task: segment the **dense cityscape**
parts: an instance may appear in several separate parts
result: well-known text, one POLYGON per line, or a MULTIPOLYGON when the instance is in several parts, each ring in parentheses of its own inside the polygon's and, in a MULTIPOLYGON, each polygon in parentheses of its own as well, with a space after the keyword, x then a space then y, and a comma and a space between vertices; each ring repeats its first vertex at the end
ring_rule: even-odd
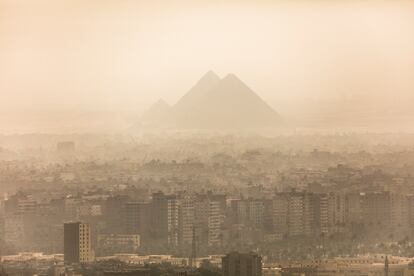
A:
POLYGON ((40 136, 37 140, 40 146, 35 148, 18 147, 18 144, 34 138, 3 136, 2 143, 11 147, 2 149, 2 160, 0 166, 3 195, 1 202, 1 242, 2 268, 6 271, 32 270, 42 275, 61 275, 51 273, 60 269, 77 273, 88 271, 107 273, 114 271, 142 270, 143 275, 156 275, 154 264, 158 264, 177 273, 192 273, 196 275, 221 275, 223 257, 230 252, 243 252, 258 257, 263 264, 262 275, 289 275, 302 268, 306 275, 332 275, 323 270, 336 270, 384 271, 386 257, 391 271, 400 271, 396 275, 410 269, 410 258, 414 257, 413 233, 414 217, 414 191, 412 169, 413 154, 410 135, 372 134, 329 135, 288 135, 275 137, 226 135, 206 138, 183 134, 164 138, 151 138, 151 143, 144 137, 126 137, 130 142, 116 143, 109 137, 94 138, 75 135, 76 141, 59 141, 62 137, 40 136), (57 140, 50 146, 41 146, 52 141, 57 140), (355 262, 361 267, 354 267, 351 262, 355 262))
POLYGON ((331 1, 309 0, 0 0, 0 276, 414 276, 414 1, 400 0, 331 1))

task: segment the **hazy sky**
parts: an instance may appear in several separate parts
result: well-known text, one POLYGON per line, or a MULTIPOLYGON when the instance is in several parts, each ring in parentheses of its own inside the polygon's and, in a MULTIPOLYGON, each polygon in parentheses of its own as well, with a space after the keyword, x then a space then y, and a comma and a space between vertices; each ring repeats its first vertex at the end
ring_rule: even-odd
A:
POLYGON ((143 110, 160 97, 173 104, 210 68, 222 77, 229 72, 235 73, 255 91, 281 113, 291 114, 305 106, 318 106, 339 109, 365 105, 377 112, 387 109, 409 110, 410 100, 414 103, 414 1, 206 1, 48 0, 0 0, 0 110, 14 113, 33 110, 143 110))

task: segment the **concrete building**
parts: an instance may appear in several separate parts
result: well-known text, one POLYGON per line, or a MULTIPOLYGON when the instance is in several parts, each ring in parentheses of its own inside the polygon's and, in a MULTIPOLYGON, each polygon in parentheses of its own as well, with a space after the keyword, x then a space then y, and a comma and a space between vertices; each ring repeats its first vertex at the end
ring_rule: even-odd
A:
POLYGON ((392 229, 398 237, 402 238, 410 234, 410 204, 409 199, 406 195, 402 194, 396 194, 392 193, 390 197, 390 216, 392 229))
POLYGON ((231 211, 234 219, 234 223, 239 224, 247 224, 248 222, 248 201, 246 200, 240 199, 236 199, 231 201, 231 211))
POLYGON ((208 228, 208 244, 209 246, 220 245, 221 241, 221 224, 222 220, 220 208, 220 202, 213 200, 209 200, 209 207, 208 228))
POLYGON ((334 233, 341 232, 343 228, 345 221, 346 214, 345 209, 345 205, 346 200, 345 199, 345 195, 341 194, 333 193, 329 193, 327 196, 327 207, 328 213, 327 211, 328 219, 328 232, 330 233, 334 233))
POLYGON ((237 200, 232 200, 231 204, 231 208, 234 219, 236 224, 242 224, 252 226, 259 229, 263 228, 264 224, 264 218, 265 204, 264 200, 258 199, 239 199, 237 200))
POLYGON ((233 252, 228 254, 222 258, 222 266, 223 276, 262 276, 262 261, 261 257, 254 253, 243 253, 233 252))
POLYGON ((179 216, 179 242, 181 246, 189 246, 192 244, 193 236, 193 230, 195 226, 195 198, 193 195, 185 194, 180 197, 179 216))
POLYGON ((362 198, 360 193, 359 193, 353 192, 355 193, 350 193, 346 194, 345 201, 345 220, 346 224, 352 224, 361 223, 362 221, 362 208, 361 204, 362 198))
POLYGON ((408 221, 409 219, 409 224, 412 228, 414 225, 414 195, 408 195, 407 198, 407 203, 409 211, 409 216, 408 221))
POLYGON ((123 223, 124 223, 122 214, 125 203, 130 200, 128 196, 124 195, 116 195, 118 196, 109 197, 106 201, 103 212, 104 218, 107 225, 107 229, 108 233, 124 234, 124 230, 123 223))
POLYGON ((273 219, 275 233, 281 237, 290 236, 290 237, 299 236, 311 236, 314 232, 315 214, 315 208, 314 203, 315 195, 311 193, 290 191, 292 192, 285 192, 276 194, 274 201, 274 208, 273 219))
POLYGON ((152 226, 154 237, 159 240, 170 246, 174 247, 178 245, 179 236, 178 232, 179 226, 179 203, 176 195, 166 195, 162 192, 158 192, 153 194, 151 210, 152 210, 152 226))
POLYGON ((138 234, 142 236, 142 237, 146 237, 148 233, 149 223, 150 205, 149 203, 135 202, 127 202, 122 209, 122 214, 123 222, 125 229, 125 234, 138 234))
POLYGON ((288 225, 289 207, 288 209, 289 203, 289 194, 287 193, 277 193, 273 201, 273 229, 275 233, 279 238, 280 239, 287 236, 288 234, 288 225))
POLYGON ((204 194, 200 195, 197 195, 196 200, 195 208, 196 232, 197 239, 202 246, 215 246, 221 244, 221 227, 223 220, 223 215, 222 204, 221 200, 213 195, 209 194, 204 194))
POLYGON ((380 228, 384 229, 391 224, 391 194, 388 192, 373 192, 367 193, 362 195, 362 200, 361 204, 362 210, 363 221, 368 227, 377 229, 380 228))
POLYGON ((64 223, 64 261, 67 263, 80 263, 89 262, 93 260, 93 255, 91 247, 91 239, 90 228, 89 224, 78 222, 73 222, 69 223, 64 223))
POLYGON ((320 234, 324 234, 324 235, 329 233, 329 198, 327 194, 320 194, 319 199, 319 207, 318 211, 319 225, 319 229, 320 234))

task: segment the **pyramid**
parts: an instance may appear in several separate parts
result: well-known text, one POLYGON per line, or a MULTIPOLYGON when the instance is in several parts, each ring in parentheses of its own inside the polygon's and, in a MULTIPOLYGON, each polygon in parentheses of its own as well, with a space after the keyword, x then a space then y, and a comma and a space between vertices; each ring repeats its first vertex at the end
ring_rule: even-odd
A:
POLYGON ((153 111, 149 113, 156 113, 150 118, 157 118, 158 125, 163 125, 171 128, 184 129, 253 129, 274 127, 280 125, 281 119, 277 112, 275 111, 251 89, 236 76, 233 74, 229 74, 221 80, 214 72, 209 71, 173 106, 169 108, 153 106, 153 110, 163 109, 163 112, 153 111), (163 116, 157 115, 162 112, 163 116))
POLYGON ((167 119, 171 111, 171 106, 167 104, 164 100, 160 99, 149 108, 143 115, 141 119, 142 123, 147 124, 157 124, 161 123, 167 119))

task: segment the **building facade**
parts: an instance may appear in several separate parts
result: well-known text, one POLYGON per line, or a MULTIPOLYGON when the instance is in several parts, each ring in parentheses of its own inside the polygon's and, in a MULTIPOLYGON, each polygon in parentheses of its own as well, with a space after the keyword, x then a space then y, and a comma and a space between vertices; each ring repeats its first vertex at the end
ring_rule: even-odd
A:
POLYGON ((77 222, 64 223, 64 261, 67 263, 83 263, 92 261, 93 257, 91 245, 91 233, 89 224, 85 223, 77 222))
POLYGON ((222 258, 222 266, 223 276, 262 276, 262 261, 261 257, 254 253, 245 253, 233 252, 228 254, 222 258))

